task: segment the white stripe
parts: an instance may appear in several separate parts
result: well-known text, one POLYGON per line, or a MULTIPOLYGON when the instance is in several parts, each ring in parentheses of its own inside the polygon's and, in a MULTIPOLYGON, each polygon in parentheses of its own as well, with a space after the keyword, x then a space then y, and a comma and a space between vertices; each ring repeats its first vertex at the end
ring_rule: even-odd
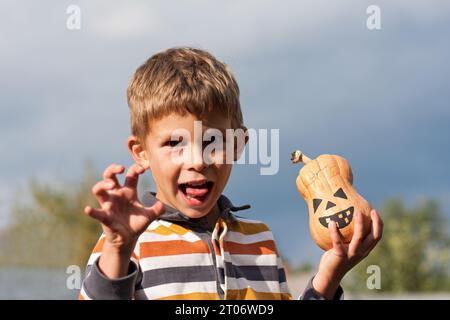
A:
POLYGON ((145 242, 167 241, 178 240, 182 240, 190 242, 195 242, 200 240, 200 238, 196 235, 190 231, 182 235, 176 233, 172 233, 168 235, 164 235, 154 232, 150 231, 147 231, 140 235, 139 240, 140 243, 145 242))
POLYGON ((280 292, 280 285, 278 281, 250 281, 244 278, 233 278, 228 280, 228 290, 238 290, 242 289, 251 288, 255 291, 259 292, 278 293, 280 292))
POLYGON ((224 268, 224 260, 223 255, 223 251, 222 249, 221 255, 217 255, 216 253, 215 257, 216 255, 216 262, 217 268, 224 268))
POLYGON ((93 264, 98 257, 103 253, 101 252, 95 252, 97 253, 92 253, 91 256, 90 256, 87 264, 88 266, 93 264))
POLYGON ((84 288, 84 283, 81 288, 80 293, 84 300, 91 300, 93 299, 89 297, 86 292, 84 288))
POLYGON ((225 260, 232 263, 237 266, 274 266, 278 267, 277 260, 277 255, 273 254, 260 255, 230 254, 228 252, 224 252, 225 256, 225 260))
POLYGON ((149 257, 140 259, 140 264, 142 271, 154 270, 155 269, 175 267, 196 266, 209 266, 214 264, 209 254, 195 253, 197 254, 181 254, 177 255, 161 256, 149 257))
POLYGON ((257 242, 272 240, 275 240, 271 231, 265 231, 254 234, 248 235, 239 232, 231 231, 230 231, 226 234, 225 239, 226 241, 230 241, 242 244, 249 244, 257 242))
POLYGON ((169 228, 171 227, 172 223, 164 220, 157 220, 157 224, 158 223, 163 226, 169 228))
POLYGON ((283 282, 281 283, 280 284, 280 288, 281 292, 287 293, 291 294, 291 293, 287 284, 287 282, 283 282))
POLYGON ((177 283, 164 284, 162 285, 146 288, 136 291, 135 295, 136 299, 158 299, 174 295, 196 293, 217 293, 217 287, 215 281, 211 281, 209 282, 199 282, 177 283))

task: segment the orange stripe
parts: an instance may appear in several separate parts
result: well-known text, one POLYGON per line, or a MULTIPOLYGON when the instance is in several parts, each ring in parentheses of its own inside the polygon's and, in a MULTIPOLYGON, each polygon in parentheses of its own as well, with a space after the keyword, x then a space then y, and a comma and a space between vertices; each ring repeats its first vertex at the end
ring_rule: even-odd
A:
POLYGON ((152 257, 156 256, 177 255, 181 254, 202 253, 210 253, 209 247, 201 240, 193 242, 190 242, 182 240, 173 240, 171 241, 166 241, 144 242, 140 244, 140 248, 141 258, 152 257))
POLYGON ((102 237, 96 244, 92 252, 92 253, 96 253, 101 252, 105 241, 105 237, 102 237))
POLYGON ((225 241, 225 246, 224 250, 229 252, 231 254, 243 254, 256 255, 273 254, 277 254, 275 244, 273 240, 268 240, 266 241, 257 242, 250 244, 242 244, 234 242, 229 241, 225 241))
POLYGON ((237 221, 229 224, 229 229, 230 231, 239 232, 246 235, 256 234, 262 232, 266 231, 270 231, 270 230, 266 224, 262 223, 254 223, 244 222, 239 220, 237 221))
POLYGON ((85 297, 80 293, 78 297, 78 300, 85 300, 85 297))
POLYGON ((170 235, 174 234, 183 235, 189 232, 190 230, 175 224, 171 224, 171 225, 172 226, 168 227, 161 225, 157 227, 154 229, 144 231, 147 232, 151 233, 153 232, 162 235, 170 235))
POLYGON ((198 293, 181 294, 177 295, 173 295, 157 299, 158 300, 219 300, 219 296, 217 294, 213 293, 208 293, 196 292, 198 293))
POLYGON ((235 290, 227 290, 225 300, 292 300, 292 296, 288 293, 268 292, 257 292, 250 287, 245 289, 235 290))

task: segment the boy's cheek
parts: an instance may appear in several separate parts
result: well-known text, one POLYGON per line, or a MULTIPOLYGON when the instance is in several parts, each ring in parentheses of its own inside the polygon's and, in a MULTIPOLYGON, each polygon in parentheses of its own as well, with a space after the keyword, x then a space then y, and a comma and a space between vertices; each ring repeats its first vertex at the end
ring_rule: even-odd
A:
POLYGON ((220 181, 221 187, 224 188, 228 180, 231 173, 232 165, 228 164, 224 164, 220 165, 216 165, 216 170, 218 174, 218 177, 220 181))

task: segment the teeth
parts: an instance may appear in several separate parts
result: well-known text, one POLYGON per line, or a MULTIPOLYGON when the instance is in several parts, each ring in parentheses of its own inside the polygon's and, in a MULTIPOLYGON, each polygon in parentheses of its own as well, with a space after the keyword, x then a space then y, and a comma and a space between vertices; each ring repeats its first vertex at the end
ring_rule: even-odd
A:
POLYGON ((207 182, 190 182, 192 183, 187 183, 187 185, 192 186, 200 186, 205 184, 207 182))

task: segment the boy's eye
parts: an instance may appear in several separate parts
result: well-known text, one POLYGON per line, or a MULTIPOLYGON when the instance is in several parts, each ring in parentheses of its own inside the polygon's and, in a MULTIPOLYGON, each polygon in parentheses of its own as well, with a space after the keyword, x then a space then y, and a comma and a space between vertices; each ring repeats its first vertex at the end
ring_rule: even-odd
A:
POLYGON ((215 142, 216 138, 215 136, 211 136, 208 140, 204 141, 204 146, 211 144, 211 143, 215 142))
POLYGON ((182 142, 181 138, 180 140, 176 140, 172 139, 170 140, 169 140, 165 143, 165 147, 166 146, 174 147, 178 145, 182 142))

